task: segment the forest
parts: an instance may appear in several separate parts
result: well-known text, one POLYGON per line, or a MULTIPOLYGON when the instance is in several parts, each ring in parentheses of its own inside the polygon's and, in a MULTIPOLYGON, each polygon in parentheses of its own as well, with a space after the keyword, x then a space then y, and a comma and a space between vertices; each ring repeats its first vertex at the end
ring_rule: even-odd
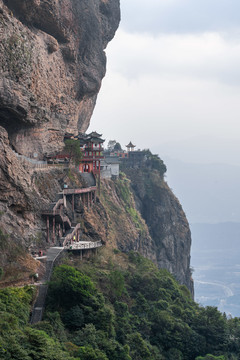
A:
POLYGON ((27 286, 20 288, 7 288, 0 290, 0 358, 4 360, 39 360, 145 360, 238 360, 240 355, 240 318, 228 318, 214 307, 202 307, 193 301, 187 288, 179 284, 167 270, 160 270, 149 260, 132 251, 125 255, 116 249, 109 253, 107 262, 104 248, 98 254, 81 262, 78 256, 68 255, 63 259, 61 264, 55 268, 49 286, 46 309, 43 321, 29 326, 29 317, 36 290, 34 286, 27 286))

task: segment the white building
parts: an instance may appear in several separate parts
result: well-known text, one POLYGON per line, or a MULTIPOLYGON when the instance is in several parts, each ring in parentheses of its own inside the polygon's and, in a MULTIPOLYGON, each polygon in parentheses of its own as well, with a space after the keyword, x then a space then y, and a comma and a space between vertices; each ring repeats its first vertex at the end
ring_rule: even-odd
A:
POLYGON ((113 177, 118 177, 119 175, 119 162, 120 164, 119 158, 115 157, 107 156, 101 162, 101 177, 107 179, 109 179, 113 177))

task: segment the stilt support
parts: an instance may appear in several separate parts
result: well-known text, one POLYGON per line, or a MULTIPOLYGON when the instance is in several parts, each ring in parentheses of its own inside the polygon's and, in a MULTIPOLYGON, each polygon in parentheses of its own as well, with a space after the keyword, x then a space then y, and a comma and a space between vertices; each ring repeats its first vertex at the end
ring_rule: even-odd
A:
POLYGON ((47 242, 49 242, 49 216, 47 216, 47 242))

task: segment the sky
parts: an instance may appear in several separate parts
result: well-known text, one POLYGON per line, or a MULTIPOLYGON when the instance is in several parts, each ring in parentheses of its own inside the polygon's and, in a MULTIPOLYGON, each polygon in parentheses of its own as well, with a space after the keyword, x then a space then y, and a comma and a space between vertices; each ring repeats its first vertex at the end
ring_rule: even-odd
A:
POLYGON ((107 143, 109 139, 119 141, 123 148, 130 140, 140 149, 149 148, 163 158, 168 157, 188 162, 226 162, 240 166, 240 124, 239 120, 240 108, 240 4, 239 0, 121 0, 122 21, 115 37, 107 47, 107 74, 103 81, 89 130, 96 130, 102 133, 107 143))

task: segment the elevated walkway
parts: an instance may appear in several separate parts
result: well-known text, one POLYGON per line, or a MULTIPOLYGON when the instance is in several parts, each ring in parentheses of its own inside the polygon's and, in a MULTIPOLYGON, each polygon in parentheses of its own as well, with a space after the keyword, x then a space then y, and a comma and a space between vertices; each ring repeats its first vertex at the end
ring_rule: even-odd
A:
POLYGON ((78 241, 80 242, 75 242, 71 244, 65 246, 64 248, 68 250, 78 250, 91 249, 98 248, 104 245, 102 243, 101 241, 92 242, 84 241, 78 241))
POLYGON ((67 195, 78 194, 91 193, 89 192, 95 191, 97 190, 96 186, 91 186, 91 187, 75 189, 64 189, 63 191, 63 195, 67 195))

